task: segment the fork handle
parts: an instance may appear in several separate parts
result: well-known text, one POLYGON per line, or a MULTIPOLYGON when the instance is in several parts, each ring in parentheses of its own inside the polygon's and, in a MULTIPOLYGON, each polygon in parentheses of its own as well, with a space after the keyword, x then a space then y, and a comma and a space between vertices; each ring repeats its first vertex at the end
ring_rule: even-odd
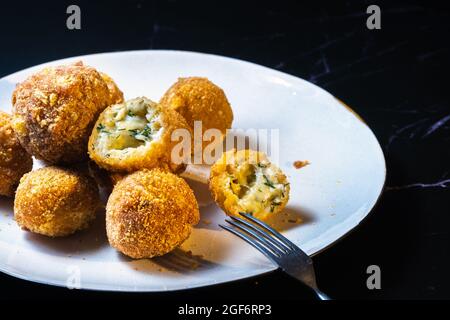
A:
POLYGON ((319 299, 322 300, 332 300, 331 298, 320 290, 318 289, 314 289, 314 291, 319 299))

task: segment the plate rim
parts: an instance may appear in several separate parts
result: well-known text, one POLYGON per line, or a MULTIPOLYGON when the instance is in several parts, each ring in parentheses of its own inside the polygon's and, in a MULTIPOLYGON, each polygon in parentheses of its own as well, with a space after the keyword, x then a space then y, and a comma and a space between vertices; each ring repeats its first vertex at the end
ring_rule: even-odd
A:
MULTIPOLYGON (((249 61, 215 54, 194 51, 163 49, 145 49, 141 50, 130 50, 92 53, 62 58, 45 62, 25 68, 4 76, 0 78, 0 81, 6 78, 13 77, 20 73, 50 64, 71 60, 81 59, 85 57, 120 54, 139 53, 149 53, 153 52, 174 54, 178 53, 200 55, 251 65, 252 67, 261 68, 276 74, 306 82, 322 92, 332 97, 354 117, 366 127, 375 141, 381 155, 383 174, 383 181, 378 195, 372 206, 368 210, 366 214, 361 218, 354 221, 346 232, 340 235, 334 240, 327 245, 310 255, 312 257, 316 256, 339 242, 357 230, 360 225, 365 222, 379 204, 385 190, 387 173, 386 160, 383 150, 377 137, 365 120, 352 108, 340 99, 321 87, 295 75, 249 61)), ((105 292, 155 293, 162 292, 173 292, 215 286, 223 284, 251 278, 272 273, 280 268, 274 265, 263 271, 258 271, 253 274, 241 275, 235 276, 229 280, 213 283, 204 284, 200 283, 188 287, 178 288, 165 288, 162 290, 158 289, 144 288, 131 289, 106 286, 102 287, 84 286, 76 290, 81 290, 105 292)), ((49 281, 39 278, 28 278, 26 274, 5 269, 3 264, 0 264, 0 272, 12 277, 39 284, 67 288, 66 284, 59 281, 49 281)))

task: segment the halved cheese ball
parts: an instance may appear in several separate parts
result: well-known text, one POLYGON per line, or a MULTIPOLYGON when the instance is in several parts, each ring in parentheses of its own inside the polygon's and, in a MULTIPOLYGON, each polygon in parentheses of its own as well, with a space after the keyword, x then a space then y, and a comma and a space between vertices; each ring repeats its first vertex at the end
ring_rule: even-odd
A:
MULTIPOLYGON (((101 167, 110 171, 119 172, 133 172, 145 168, 154 168, 158 167, 177 172, 185 167, 185 162, 182 156, 172 157, 172 150, 180 141, 171 138, 172 133, 178 129, 185 129, 189 134, 189 138, 192 139, 192 133, 184 118, 173 110, 162 108, 151 100, 144 97, 139 97, 122 103, 110 106, 103 111, 99 117, 90 136, 88 149, 90 157, 101 167)), ((185 154, 186 161, 191 154, 185 154)))
POLYGON ((282 211, 288 202, 290 187, 285 175, 278 167, 271 163, 264 153, 251 150, 241 150, 237 151, 234 149, 223 154, 221 158, 212 166, 209 185, 214 199, 219 206, 224 210, 227 215, 239 216, 239 212, 244 212, 250 214, 259 219, 266 220, 270 217, 282 211))

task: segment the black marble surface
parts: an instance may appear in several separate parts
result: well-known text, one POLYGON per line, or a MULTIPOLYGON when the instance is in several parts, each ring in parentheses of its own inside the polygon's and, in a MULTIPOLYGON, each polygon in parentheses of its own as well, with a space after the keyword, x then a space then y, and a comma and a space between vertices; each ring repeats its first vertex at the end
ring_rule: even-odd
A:
MULTIPOLYGON (((191 1, 148 2, 141 1, 99 2, 61 1, 57 3, 2 1, 0 5, 0 77, 39 63, 81 54, 139 49, 175 49, 213 53, 250 61, 301 77, 319 85, 344 101, 362 116, 375 133, 384 149, 388 171, 386 189, 377 207, 362 225, 340 242, 314 258, 319 284, 323 290, 338 299, 435 299, 450 298, 449 254, 450 196, 450 143, 449 50, 450 12, 448 7, 439 2, 389 1, 344 1, 272 2, 268 4, 249 2, 239 4, 207 2, 196 5, 191 1), (70 31, 65 28, 66 8, 71 3, 78 3, 82 10, 82 30, 70 31), (372 264, 380 265, 382 271, 381 290, 368 290, 366 286, 366 267, 372 264), (377 3, 381 8, 381 30, 367 30, 366 25, 366 7, 377 3)), ((267 275, 222 285, 180 292, 159 294, 127 294, 75 291, 29 283, 0 274, 0 298, 90 298, 144 299, 155 302, 216 301, 247 299, 312 299, 311 295, 301 286, 278 271, 267 275)))

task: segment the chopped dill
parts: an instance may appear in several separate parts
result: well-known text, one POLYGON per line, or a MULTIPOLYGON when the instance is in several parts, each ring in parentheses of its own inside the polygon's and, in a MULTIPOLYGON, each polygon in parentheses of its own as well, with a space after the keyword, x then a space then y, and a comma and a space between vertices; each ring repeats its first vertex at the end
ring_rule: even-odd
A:
POLYGON ((142 136, 148 139, 150 139, 151 138, 152 130, 150 127, 146 126, 145 128, 141 130, 135 129, 128 130, 130 133, 130 135, 136 138, 137 135, 142 136))
POLYGON ((108 134, 110 133, 109 131, 105 130, 105 126, 101 123, 96 127, 98 128, 96 128, 98 132, 100 132, 108 134))
POLYGON ((147 138, 150 138, 152 133, 152 129, 148 126, 146 126, 141 132, 140 134, 147 138))
POLYGON ((263 176, 265 180, 264 185, 269 186, 271 188, 275 189, 275 186, 272 181, 269 180, 266 175, 263 175, 263 176))

